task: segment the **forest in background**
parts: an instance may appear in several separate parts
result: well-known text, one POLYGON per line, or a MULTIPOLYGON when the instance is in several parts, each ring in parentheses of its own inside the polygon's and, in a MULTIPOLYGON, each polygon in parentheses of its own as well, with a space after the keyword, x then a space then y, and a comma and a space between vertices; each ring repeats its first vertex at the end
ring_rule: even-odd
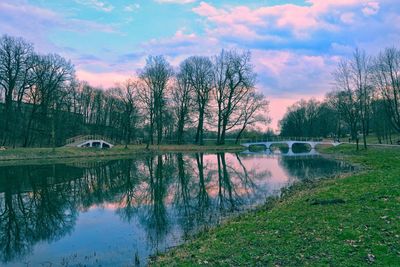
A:
MULTIPOLYGON (((148 56, 144 68, 131 72, 134 78, 123 81, 108 89, 96 88, 76 78, 73 63, 56 54, 41 55, 35 52, 33 45, 20 38, 4 35, 0 39, 0 145, 14 147, 30 147, 63 146, 68 138, 83 135, 100 135, 117 144, 130 144, 138 141, 150 144, 176 144, 193 143, 203 145, 206 139, 212 139, 215 144, 225 144, 227 140, 237 143, 242 139, 266 139, 275 135, 271 130, 266 130, 270 120, 268 116, 268 102, 265 96, 256 89, 256 76, 249 51, 223 50, 214 57, 194 56, 184 59, 177 68, 173 68, 164 56, 148 56)), ((400 50, 393 47, 381 51, 375 56, 367 55, 364 51, 356 49, 351 58, 345 58, 340 61, 334 74, 334 89, 322 100, 301 100, 289 107, 284 117, 279 123, 281 137, 317 137, 356 140, 362 139, 365 147, 369 135, 375 135, 380 143, 392 143, 398 141, 393 137, 400 132, 400 50)))
POLYGON ((343 138, 355 141, 362 140, 365 148, 367 144, 367 136, 374 134, 380 143, 387 143, 391 144, 400 141, 392 137, 400 134, 400 50, 394 47, 383 50, 376 56, 367 55, 364 51, 356 49, 351 58, 343 59, 339 62, 336 70, 333 74, 334 78, 334 89, 326 95, 325 99, 321 101, 314 100, 301 100, 290 107, 284 117, 280 122, 281 136, 312 137, 328 137, 343 138))
POLYGON ((263 94, 255 89, 256 77, 249 52, 229 51, 222 50, 219 54, 213 57, 193 56, 186 59, 175 70, 163 56, 149 56, 144 67, 136 72, 132 70, 133 78, 116 84, 113 88, 105 89, 92 87, 87 82, 77 80, 73 63, 56 54, 41 55, 35 52, 33 45, 21 38, 3 35, 0 40, 0 145, 14 147, 28 147, 63 146, 68 138, 81 135, 100 135, 118 144, 128 144, 141 140, 149 144, 175 143, 179 144, 188 143, 204 144, 204 138, 215 138, 217 144, 225 144, 227 138, 233 138, 237 143, 245 133, 268 123, 268 102, 263 94))

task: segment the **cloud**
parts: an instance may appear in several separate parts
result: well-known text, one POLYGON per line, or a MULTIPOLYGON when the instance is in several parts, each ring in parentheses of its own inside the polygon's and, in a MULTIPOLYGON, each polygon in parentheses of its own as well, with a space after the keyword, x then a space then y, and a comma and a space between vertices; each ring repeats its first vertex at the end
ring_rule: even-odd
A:
POLYGON ((212 23, 212 27, 216 34, 223 32, 232 32, 236 34, 242 33, 244 38, 260 38, 262 32, 268 30, 271 32, 279 32, 283 30, 288 30, 294 37, 302 39, 309 38, 312 33, 321 30, 330 31, 334 32, 340 29, 336 22, 339 20, 347 24, 353 22, 354 14, 349 11, 364 8, 363 12, 370 14, 377 11, 380 5, 376 2, 361 0, 307 0, 308 5, 283 4, 270 6, 263 6, 256 8, 250 8, 247 6, 231 6, 223 8, 218 8, 206 2, 202 2, 197 6, 192 9, 198 15, 205 18, 207 22, 212 23))
POLYGON ((371 16, 377 14, 380 8, 379 2, 370 2, 365 5, 365 6, 362 10, 363 14, 366 16, 371 16))
POLYGON ((55 31, 59 30, 77 32, 89 31, 90 32, 94 31, 98 32, 115 33, 117 32, 113 26, 92 21, 65 17, 64 15, 51 10, 34 6, 21 1, 0 1, 0 32, 16 36, 22 37, 34 43, 36 48, 40 51, 47 52, 53 52, 64 51, 49 40, 49 34, 55 31))
POLYGON ((172 4, 187 4, 192 3, 198 1, 196 0, 154 0, 159 3, 172 4))
POLYGON ((210 36, 199 36, 193 33, 185 33, 183 29, 179 29, 172 37, 166 38, 153 39, 143 44, 142 48, 146 53, 151 54, 160 54, 170 56, 171 59, 179 56, 181 58, 191 55, 209 55, 214 53, 220 49, 220 45, 219 40, 210 36))
POLYGON ((343 13, 340 17, 340 20, 344 23, 349 24, 353 24, 354 22, 355 14, 352 12, 345 12, 347 13, 343 13))
POLYGON ((353 53, 354 49, 355 48, 349 45, 341 44, 342 43, 333 42, 331 45, 331 50, 333 54, 342 55, 351 55, 353 53))
POLYGON ((124 7, 124 11, 129 12, 134 12, 140 9, 140 4, 136 3, 132 4, 131 4, 124 7))
POLYGON ((267 50, 252 50, 253 61, 258 77, 258 87, 262 89, 267 96, 289 96, 293 94, 298 95, 322 95, 331 89, 332 79, 331 74, 339 61, 339 57, 332 55, 317 55, 303 54, 299 52, 291 51, 267 50))
POLYGON ((108 4, 104 2, 97 0, 75 0, 76 3, 84 5, 95 9, 98 10, 106 12, 111 12, 114 8, 115 7, 110 4, 108 4))
POLYGON ((332 78, 331 74, 336 67, 339 57, 326 55, 313 55, 303 54, 297 51, 259 50, 252 50, 252 59, 258 79, 257 88, 264 93, 270 102, 269 108, 272 119, 270 126, 274 129, 278 129, 279 120, 284 116, 288 106, 303 98, 304 99, 314 98, 322 100, 327 92, 332 89, 332 78))
POLYGON ((66 30, 77 31, 81 32, 86 30, 89 31, 116 32, 115 28, 108 24, 97 23, 93 21, 66 17, 61 14, 51 10, 37 7, 28 4, 8 2, 0 2, 0 21, 2 21, 11 28, 15 28, 22 32, 25 28, 27 33, 32 30, 35 34, 41 33, 43 29, 47 35, 48 33, 48 28, 62 28, 66 30))

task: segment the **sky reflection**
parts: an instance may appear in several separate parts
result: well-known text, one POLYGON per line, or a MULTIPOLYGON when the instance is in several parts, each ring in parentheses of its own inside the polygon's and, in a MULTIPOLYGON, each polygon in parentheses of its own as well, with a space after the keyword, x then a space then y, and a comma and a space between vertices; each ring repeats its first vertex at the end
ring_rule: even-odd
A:
POLYGON ((172 154, 85 164, 73 164, 18 166, 0 167, 0 260, 3 266, 19 266, 25 263, 35 266, 41 264, 84 264, 91 266, 100 263, 104 265, 126 265, 134 263, 135 254, 139 256, 141 264, 145 264, 150 255, 181 243, 199 230, 213 226, 226 217, 264 202, 268 196, 279 194, 281 188, 297 180, 333 174, 353 169, 348 165, 318 157, 288 157, 223 153, 215 154, 203 154, 172 154))

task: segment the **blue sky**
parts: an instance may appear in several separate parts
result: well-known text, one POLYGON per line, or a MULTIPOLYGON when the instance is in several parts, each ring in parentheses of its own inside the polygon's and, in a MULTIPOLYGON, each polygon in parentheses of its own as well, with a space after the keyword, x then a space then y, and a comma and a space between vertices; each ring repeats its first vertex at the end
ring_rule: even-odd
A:
POLYGON ((399 0, 295 0, 291 1, 273 0, 246 1, 232 0, 210 1, 178 0, 0 0, 0 33, 23 37, 34 44, 37 51, 44 53, 58 53, 72 61, 76 66, 78 78, 89 81, 93 85, 107 87, 135 75, 136 71, 143 66, 146 56, 164 54, 175 67, 185 58, 194 54, 201 55, 214 55, 224 48, 246 49, 252 52, 254 66, 258 74, 258 89, 264 92, 271 101, 271 113, 274 127, 284 113, 286 106, 301 98, 321 97, 332 88, 332 72, 341 57, 349 56, 356 47, 364 49, 372 55, 385 47, 400 44, 400 9, 399 0))

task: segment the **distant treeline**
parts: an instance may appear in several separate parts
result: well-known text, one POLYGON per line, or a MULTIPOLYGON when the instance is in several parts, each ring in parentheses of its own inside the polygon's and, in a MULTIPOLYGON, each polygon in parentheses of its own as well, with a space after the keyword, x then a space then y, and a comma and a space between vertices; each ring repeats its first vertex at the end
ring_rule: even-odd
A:
POLYGON ((87 82, 76 80, 74 67, 71 62, 56 54, 41 55, 34 51, 33 45, 20 38, 5 35, 0 38, 0 145, 13 146, 59 146, 64 144, 66 139, 73 136, 90 134, 102 135, 118 143, 128 144, 140 139, 150 144, 170 142, 177 143, 194 142, 202 145, 205 137, 215 136, 217 144, 225 144, 227 137, 239 140, 245 132, 268 122, 267 112, 268 102, 255 88, 256 75, 250 61, 250 52, 222 51, 217 56, 209 57, 192 56, 183 61, 175 71, 163 56, 149 56, 144 67, 135 74, 132 69, 132 75, 138 78, 123 81, 113 88, 105 90, 92 87, 87 82))
POLYGON ((355 140, 362 137, 365 148, 368 134, 374 133, 380 142, 392 143, 392 133, 400 133, 400 50, 396 48, 387 48, 374 57, 368 55, 363 51, 356 49, 352 58, 341 60, 334 74, 335 82, 335 89, 328 93, 323 101, 309 100, 310 101, 301 100, 290 107, 284 117, 280 122, 282 136, 305 136, 309 137, 320 136, 348 137, 355 140))

